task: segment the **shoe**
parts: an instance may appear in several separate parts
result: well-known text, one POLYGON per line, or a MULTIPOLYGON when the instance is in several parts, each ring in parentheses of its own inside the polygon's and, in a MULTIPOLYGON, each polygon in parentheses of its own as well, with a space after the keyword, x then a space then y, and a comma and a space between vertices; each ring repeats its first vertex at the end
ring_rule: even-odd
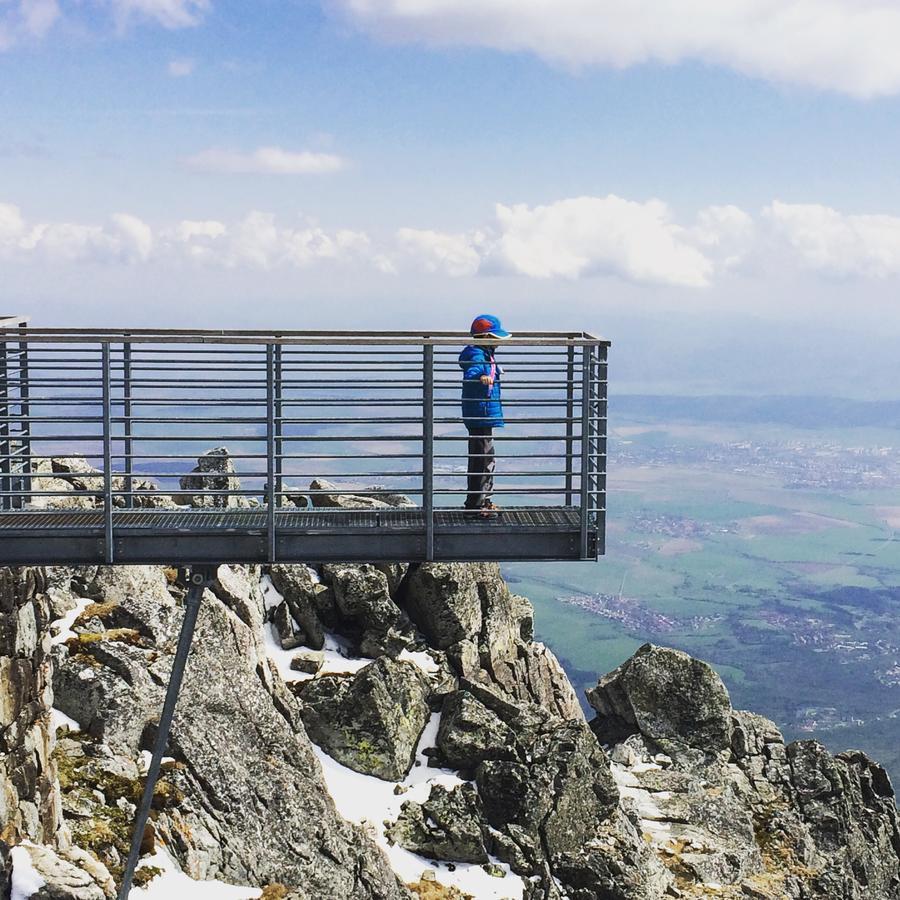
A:
POLYGON ((479 511, 480 517, 487 519, 495 519, 499 517, 500 513, 499 509, 492 501, 487 501, 481 508, 479 511))

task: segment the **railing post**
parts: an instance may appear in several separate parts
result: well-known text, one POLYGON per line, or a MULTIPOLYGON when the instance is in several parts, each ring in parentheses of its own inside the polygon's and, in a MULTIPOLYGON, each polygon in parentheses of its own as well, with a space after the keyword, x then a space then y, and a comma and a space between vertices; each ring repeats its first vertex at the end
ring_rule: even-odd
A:
POLYGON ((101 345, 102 387, 103 455, 104 534, 105 561, 108 565, 114 563, 113 508, 112 493, 112 430, 111 397, 110 342, 104 341, 101 345))
POLYGON ((580 555, 583 560, 589 558, 590 485, 591 468, 590 464, 591 412, 591 376, 592 348, 586 342, 582 347, 581 399, 580 496, 580 555))
POLYGON ((597 557, 605 553, 606 506, 607 452, 608 391, 607 378, 608 380, 607 348, 605 344, 597 347, 597 383, 598 387, 597 408, 598 421, 597 426, 597 459, 596 473, 597 481, 596 488, 597 528, 598 536, 597 557))
POLYGON ((283 489, 283 396, 282 373, 282 355, 283 347, 280 343, 274 347, 274 363, 275 369, 274 373, 275 413, 275 479, 276 505, 280 506, 283 489))
POLYGON ((9 344, 5 336, 0 336, 0 455, 0 491, 2 495, 0 499, 0 509, 7 510, 12 509, 12 498, 9 493, 12 489, 11 468, 10 413, 11 407, 9 396, 10 392, 8 350, 9 344))
POLYGON ((266 429, 267 464, 266 469, 267 534, 267 555, 269 563, 274 563, 276 559, 276 507, 275 462, 276 453, 275 434, 276 417, 275 406, 275 398, 274 345, 266 344, 267 424, 266 429))
POLYGON ((565 465, 566 469, 565 484, 565 505, 570 508, 573 504, 574 441, 574 389, 575 367, 575 346, 571 344, 567 348, 566 387, 566 436, 565 465))
POLYGON ((423 347, 423 428, 422 439, 423 491, 423 508, 425 520, 425 557, 427 561, 434 561, 434 495, 433 491, 434 475, 434 346, 427 342, 423 347))
MULTIPOLYGON (((31 431, 30 426, 29 344, 27 340, 19 340, 19 373, 21 428, 21 453, 22 485, 23 495, 20 499, 20 507, 24 505, 32 489, 31 431)), ((21 336, 26 334, 27 324, 23 322, 19 326, 21 336)))
POLYGON ((130 509, 135 505, 133 493, 133 461, 132 457, 133 449, 131 416, 132 412, 131 383, 131 343, 127 339, 123 344, 123 406, 124 428, 124 452, 126 472, 124 483, 125 495, 125 506, 130 509))

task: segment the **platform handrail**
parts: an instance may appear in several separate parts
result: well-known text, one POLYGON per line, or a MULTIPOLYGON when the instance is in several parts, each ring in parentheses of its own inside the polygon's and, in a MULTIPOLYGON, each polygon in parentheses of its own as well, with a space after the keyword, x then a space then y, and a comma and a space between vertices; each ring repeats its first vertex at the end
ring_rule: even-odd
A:
MULTIPOLYGON (((421 510, 421 545, 414 552, 424 560, 439 559, 447 542, 445 511, 461 508, 467 492, 467 436, 460 408, 461 371, 457 357, 462 346, 477 342, 464 332, 308 331, 157 329, 31 328, 26 317, 0 317, 0 510, 30 512, 65 504, 72 508, 103 508, 102 562, 118 563, 127 513, 137 514, 166 497, 182 511, 199 506, 224 522, 232 511, 255 508, 265 511, 262 561, 278 562, 286 551, 281 513, 313 508, 320 518, 331 516, 333 494, 353 495, 358 506, 377 510, 405 495, 421 510), (71 473, 56 457, 77 457, 85 471, 71 473), (221 447, 223 471, 202 455, 221 447), (337 487, 297 482, 330 479, 337 487)), ((605 526, 606 359, 610 342, 585 331, 530 332, 504 340, 497 357, 507 370, 502 379, 506 427, 493 435, 500 461, 493 493, 499 505, 525 509, 536 523, 542 511, 569 510, 577 519, 577 552, 581 559, 597 558, 605 526)))

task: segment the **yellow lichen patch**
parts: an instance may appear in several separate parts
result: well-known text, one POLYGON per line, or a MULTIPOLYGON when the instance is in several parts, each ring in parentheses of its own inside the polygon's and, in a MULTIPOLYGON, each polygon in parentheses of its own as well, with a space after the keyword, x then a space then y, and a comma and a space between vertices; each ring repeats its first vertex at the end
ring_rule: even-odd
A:
POLYGON ((260 896, 260 900, 282 900, 289 895, 289 889, 282 884, 276 883, 265 886, 260 896))
POLYGON ((443 885, 433 880, 424 879, 407 885, 412 892, 422 900, 476 900, 472 896, 461 891, 455 887, 443 885))
POLYGON ((99 603, 92 603, 87 606, 75 620, 74 626, 83 626, 89 619, 96 618, 104 621, 119 607, 119 603, 114 601, 99 603))
POLYGON ((799 860, 796 849, 785 842, 781 831, 772 826, 779 812, 787 808, 784 803, 772 803, 765 811, 757 813, 754 817, 754 836, 760 851, 765 872, 769 880, 776 879, 783 881, 788 874, 793 875, 805 880, 810 880, 820 873, 805 865, 799 860))
POLYGON ((144 887, 154 878, 164 873, 162 869, 154 866, 142 866, 135 871, 133 878, 133 884, 137 887, 144 887))
POLYGON ((166 567, 164 570, 165 577, 169 585, 176 585, 178 577, 178 572, 177 568, 171 567, 166 567))
POLYGON ((98 668, 102 665, 97 659, 90 654, 77 649, 80 645, 75 639, 70 639, 65 643, 73 655, 73 659, 82 665, 94 668, 98 668))
MULTIPOLYGON (((72 742, 89 743, 90 739, 78 733, 72 733, 54 749, 53 756, 59 775, 59 782, 65 808, 67 800, 77 806, 87 808, 90 814, 83 817, 79 815, 67 818, 75 844, 89 851, 107 866, 115 879, 122 875, 122 864, 129 852, 134 811, 127 804, 137 804, 140 800, 144 785, 142 779, 132 779, 105 769, 101 761, 87 752, 82 754, 73 751, 72 742), (119 805, 122 800, 128 801, 124 809, 119 805)), ((180 791, 164 778, 158 782, 154 792, 153 805, 156 810, 169 808, 183 799, 180 791)))
POLYGON ((83 632, 67 640, 66 644, 71 649, 100 642, 118 642, 138 646, 142 644, 143 640, 139 631, 131 628, 115 628, 100 632, 83 632))

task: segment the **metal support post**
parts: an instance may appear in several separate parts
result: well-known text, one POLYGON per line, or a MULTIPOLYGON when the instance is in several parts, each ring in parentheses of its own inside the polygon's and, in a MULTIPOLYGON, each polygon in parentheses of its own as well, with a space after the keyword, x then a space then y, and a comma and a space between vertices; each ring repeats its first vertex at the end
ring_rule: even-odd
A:
POLYGON ((425 555, 426 561, 434 561, 434 493, 433 489, 434 479, 434 348, 432 344, 426 344, 423 348, 423 422, 422 445, 423 485, 423 506, 425 518, 426 540, 425 555))
POLYGON ((591 348, 584 344, 582 348, 581 403, 581 436, 580 459, 581 472, 580 485, 580 555, 583 560, 589 558, 589 538, 588 534, 591 497, 590 490, 590 450, 591 423, 590 419, 591 407, 591 365, 592 361, 591 348))
MULTIPOLYGON (((29 350, 29 342, 22 340, 18 344, 19 354, 19 365, 20 409, 22 425, 20 443, 22 458, 21 466, 23 495, 20 499, 20 508, 25 505, 32 489, 31 431, 30 420, 29 350)), ((21 336, 26 334, 27 323, 22 322, 19 326, 21 336)))
POLYGON ((600 418, 596 426, 597 432, 596 479, 597 531, 598 535, 597 550, 597 557, 605 553, 606 492, 607 476, 607 457, 608 375, 607 350, 606 346, 601 346, 596 349, 597 357, 597 414, 600 418))
POLYGON ((123 874, 123 878, 118 895, 118 900, 127 900, 140 855, 145 830, 149 817, 162 759, 165 754, 174 714, 190 649, 204 589, 215 577, 218 567, 195 567, 190 570, 184 615, 175 656, 172 667, 162 712, 157 730, 141 802, 136 817, 129 856, 123 874))
POLYGON ((574 345, 568 345, 567 350, 566 381, 566 434, 565 467, 566 471, 565 482, 565 505, 570 508, 573 504, 574 439, 574 405, 575 351, 574 345))
POLYGON ((103 443, 103 474, 104 512, 104 544, 105 550, 104 557, 107 564, 114 564, 113 513, 112 490, 112 433, 110 366, 110 346, 108 342, 103 342, 101 346, 103 443))
POLYGON ((276 423, 275 400, 274 345, 268 344, 266 348, 267 421, 266 430, 267 461, 266 466, 267 539, 267 555, 269 563, 274 563, 276 559, 276 505, 275 460, 276 453, 275 428, 276 423))
POLYGON ((275 401, 275 474, 276 506, 280 505, 283 488, 283 450, 284 446, 283 435, 283 396, 282 373, 282 356, 283 348, 281 344, 277 344, 274 349, 275 363, 274 379, 275 401))
POLYGON ((125 491, 125 507, 132 508, 135 504, 135 499, 133 495, 133 458, 132 422, 131 418, 132 414, 131 379, 132 370, 131 343, 127 340, 123 345, 123 402, 125 475, 124 487, 125 491))

